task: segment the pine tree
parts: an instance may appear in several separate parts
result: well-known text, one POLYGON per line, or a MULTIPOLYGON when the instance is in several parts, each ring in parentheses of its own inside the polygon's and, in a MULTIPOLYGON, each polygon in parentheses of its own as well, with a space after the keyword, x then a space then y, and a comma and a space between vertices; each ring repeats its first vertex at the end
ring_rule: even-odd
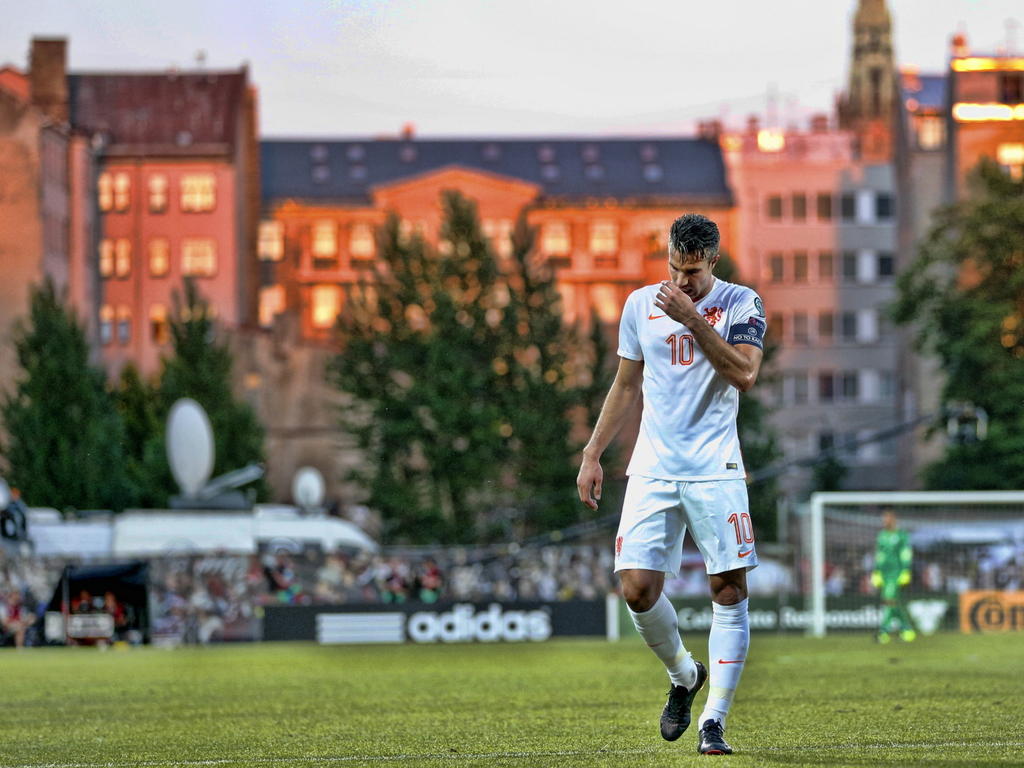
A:
POLYGON ((990 160, 983 161, 972 175, 967 199, 939 210, 915 260, 899 278, 895 319, 914 326, 919 350, 937 356, 945 377, 941 396, 944 406, 966 401, 984 409, 989 417, 987 435, 982 440, 948 445, 945 456, 925 471, 925 484, 932 489, 1016 489, 1024 475, 1024 256, 1024 181, 1013 179, 990 160))
MULTIPOLYGON (((139 470, 147 485, 140 490, 141 497, 155 506, 165 506, 169 497, 179 492, 170 471, 165 449, 166 421, 171 407, 177 400, 186 397, 196 400, 206 411, 213 431, 215 455, 213 477, 240 468, 252 462, 263 463, 263 429, 251 407, 235 399, 231 386, 233 360, 228 346, 217 339, 215 323, 207 301, 203 299, 193 281, 186 279, 184 295, 175 294, 170 327, 173 349, 172 355, 163 359, 154 412, 158 429, 146 440, 139 470)), ((246 487, 253 490, 256 500, 266 499, 269 491, 263 478, 246 487)))
POLYGON ((89 350, 84 331, 71 311, 64 306, 49 278, 40 287, 31 289, 29 322, 17 325, 13 338, 22 374, 12 395, 6 397, 0 409, 8 436, 3 451, 9 470, 9 484, 20 488, 27 504, 62 509, 123 509, 128 491, 122 447, 123 426, 112 397, 106 388, 104 373, 89 363, 89 350))
POLYGON ((134 363, 130 362, 122 370, 115 393, 116 404, 124 426, 124 449, 126 470, 131 492, 131 507, 144 507, 164 506, 165 475, 168 471, 162 448, 153 438, 162 433, 159 415, 159 393, 155 386, 144 381, 134 363))
POLYGON ((342 351, 331 365, 332 382, 355 398, 355 405, 343 415, 344 424, 364 453, 365 463, 353 477, 367 488, 369 504, 382 512, 393 541, 452 542, 532 532, 575 521, 582 511, 574 496, 573 446, 569 441, 571 409, 585 403, 588 391, 573 380, 573 365, 587 346, 562 324, 558 295, 550 270, 534 261, 532 234, 521 217, 515 232, 511 257, 500 263, 480 231, 475 205, 455 191, 443 195, 444 224, 436 253, 420 237, 402 238, 397 218, 391 216, 379 235, 379 264, 373 282, 353 294, 338 326, 342 351))

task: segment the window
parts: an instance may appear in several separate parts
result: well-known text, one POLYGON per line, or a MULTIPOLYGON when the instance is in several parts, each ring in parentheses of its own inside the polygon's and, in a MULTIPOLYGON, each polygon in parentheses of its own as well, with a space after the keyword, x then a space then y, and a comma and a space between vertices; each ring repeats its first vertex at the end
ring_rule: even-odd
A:
POLYGON ((285 290, 283 285, 273 285, 260 288, 258 310, 260 327, 271 327, 276 316, 285 310, 285 290))
POLYGON ((122 172, 115 175, 114 180, 113 207, 115 211, 122 212, 129 210, 131 199, 131 181, 128 173, 122 172))
POLYGON ((877 220, 883 221, 893 219, 893 196, 888 193, 880 192, 876 193, 875 206, 875 213, 877 220))
POLYGON ((894 275, 894 255, 890 252, 880 252, 877 256, 877 275, 879 279, 891 279, 894 275))
MULTIPOLYGON (((337 227, 334 221, 325 220, 314 222, 311 228, 311 249, 314 260, 326 260, 335 261, 338 253, 337 227)), ((315 266, 325 266, 319 264, 315 266)))
POLYGON ((590 180, 600 180, 604 178, 604 165, 597 163, 586 165, 584 169, 585 177, 590 180))
POLYGON ((792 331, 793 335, 793 344, 805 345, 809 343, 809 326, 807 313, 802 311, 798 311, 793 313, 792 321, 793 325, 792 331))
POLYGON ((191 238, 182 240, 182 275, 189 276, 209 277, 216 274, 216 249, 214 240, 206 238, 191 238))
POLYGON ((99 245, 99 253, 98 264, 100 276, 106 279, 114 275, 114 241, 109 239, 102 239, 99 245))
POLYGON ((284 254, 284 227, 282 222, 266 220, 260 222, 258 236, 258 255, 260 260, 267 261, 280 261, 284 254))
POLYGON ((844 251, 842 255, 842 277, 844 282, 855 282, 857 278, 857 272, 858 262, 857 253, 853 251, 844 251))
POLYGON ((618 251, 618 225, 613 222, 602 222, 598 221, 591 224, 590 231, 590 250, 592 254, 596 256, 603 255, 615 255, 618 251))
POLYGON ((832 194, 828 192, 822 192, 817 194, 816 202, 817 218, 823 221, 830 221, 833 217, 833 201, 832 194))
POLYGON ((492 247, 497 255, 503 258, 511 257, 512 249, 511 237, 513 226, 513 222, 509 219, 492 220, 488 219, 484 219, 481 224, 483 234, 490 240, 492 247))
POLYGON ((834 314, 829 311, 824 311, 819 313, 818 318, 818 327, 817 331, 819 340, 824 343, 831 343, 834 336, 834 314))
POLYGON ((565 222, 547 222, 542 229, 542 251, 549 256, 566 256, 570 254, 571 246, 569 227, 565 222))
POLYGON ((541 166, 541 177, 547 181, 556 181, 560 176, 560 169, 558 165, 552 164, 545 164, 541 166))
POLYGON ((358 164, 350 165, 349 172, 349 176, 352 180, 359 181, 365 180, 368 175, 368 170, 366 165, 358 164))
POLYGON ((855 312, 843 312, 840 316, 840 337, 843 342, 855 342, 857 339, 857 317, 855 312))
POLYGON ((862 249, 857 252, 857 260, 856 281, 863 284, 871 284, 877 282, 877 255, 875 251, 868 249, 862 249))
POLYGON ((113 176, 109 173, 101 173, 98 178, 97 182, 98 204, 100 211, 105 212, 110 212, 113 208, 113 176))
POLYGON ((349 248, 350 257, 357 260, 373 258, 375 251, 375 243, 373 227, 370 224, 361 222, 352 224, 350 231, 349 248))
POLYGON ((796 252, 793 256, 793 282, 804 283, 808 282, 808 256, 806 252, 796 252))
POLYGON ((879 333, 879 319, 877 310, 873 309, 861 309, 856 314, 856 323, 857 327, 856 336, 857 341, 861 343, 873 343, 877 341, 879 333))
POLYGON ((769 282, 774 283, 781 283, 784 279, 784 256, 780 253, 773 253, 769 255, 769 282))
POLYGON ((766 213, 769 220, 780 220, 782 217, 782 197, 779 195, 770 195, 766 201, 766 213))
POLYGON ((774 340, 782 341, 785 337, 784 315, 781 313, 774 313, 770 315, 768 325, 768 333, 774 340))
POLYGON ((880 372, 879 383, 879 395, 883 398, 892 398, 896 392, 896 380, 895 375, 892 371, 884 370, 880 372))
POLYGON ((859 380, 857 371, 845 371, 839 374, 839 389, 838 394, 840 399, 853 401, 857 399, 859 390, 858 384, 859 380))
MULTIPOLYGON (((347 147, 346 154, 347 158, 351 161, 359 161, 363 159, 365 155, 365 150, 363 146, 359 144, 353 144, 347 147)), ((327 158, 327 148, 321 145, 320 147, 316 147, 313 149, 322 149, 322 153, 313 156, 313 159, 319 162, 324 162, 327 158)))
POLYGON ((407 144, 402 146, 399 152, 400 159, 405 163, 413 163, 417 158, 417 148, 411 144, 407 144))
POLYGON ((117 278, 125 278, 129 276, 131 272, 131 240, 124 238, 118 238, 115 243, 115 260, 114 271, 117 278))
POLYGON ((1018 72, 1005 72, 1000 74, 1000 103, 1004 104, 1017 105, 1024 102, 1024 73, 1018 72))
POLYGON ((621 308, 621 303, 619 299, 616 286, 611 284, 596 284, 591 287, 591 303, 601 321, 605 323, 613 323, 618 319, 621 308))
POLYGON ((582 147, 581 151, 581 155, 584 162, 591 163, 597 162, 600 158, 600 150, 598 146, 594 144, 587 144, 582 147))
POLYGON ((834 254, 830 251, 824 251, 818 253, 818 279, 822 282, 832 282, 834 278, 834 254))
POLYGON ((793 193, 791 200, 791 214, 794 221, 804 221, 807 217, 807 201, 805 193, 793 193))
POLYGON ((327 329, 333 326, 340 311, 341 299, 341 290, 339 286, 333 285, 317 285, 312 287, 311 294, 311 318, 313 327, 319 329, 327 329))
POLYGON ((922 116, 917 118, 916 123, 917 143, 920 150, 930 150, 939 149, 945 144, 945 125, 942 117, 935 116, 922 116))
POLYGON ((803 404, 808 402, 809 396, 808 378, 806 372, 801 371, 792 373, 792 396, 794 404, 803 404))
POLYGON ((829 371, 824 371, 819 373, 818 378, 818 400, 821 402, 830 402, 834 400, 835 396, 835 378, 833 372, 829 371))
POLYGON ((326 165, 319 164, 313 166, 311 170, 311 177, 314 183, 322 184, 330 180, 330 168, 326 165))
POLYGON ((117 309, 117 334, 118 342, 122 345, 126 345, 130 342, 131 336, 131 310, 129 306, 125 305, 120 305, 117 309))
POLYGON ((842 220, 847 222, 854 221, 857 213, 856 196, 852 193, 843 193, 841 197, 841 214, 842 220))
POLYGON ((543 163, 550 163, 555 161, 556 155, 554 147, 550 145, 542 145, 537 149, 538 159, 543 163))
POLYGON ((113 336, 113 330, 115 313, 113 307, 109 305, 101 305, 99 312, 99 322, 100 340, 102 344, 106 345, 112 342, 113 336))
POLYGON ((162 174, 152 174, 148 180, 148 205, 150 213, 162 213, 167 210, 169 195, 169 183, 166 175, 162 174))
POLYGON ((202 212, 213 211, 215 204, 215 178, 213 174, 202 173, 184 175, 181 180, 181 210, 187 212, 202 212))
POLYGON ((149 318, 151 340, 158 345, 163 345, 168 343, 170 339, 170 330, 168 320, 168 315, 166 306, 159 304, 154 304, 150 307, 149 318))
POLYGON ((1002 143, 997 146, 996 160, 1005 172, 1009 174, 1011 178, 1018 182, 1024 179, 1024 143, 1002 143))
POLYGON ((819 433, 818 438, 818 447, 821 452, 831 452, 835 447, 835 434, 831 431, 827 430, 819 433))
POLYGON ((654 163, 649 163, 643 166, 643 175, 646 181, 653 183, 660 181, 663 177, 663 170, 661 165, 654 163))
POLYGON ((170 248, 169 241, 164 238, 153 238, 148 245, 148 254, 149 272, 152 277, 162 277, 167 275, 169 271, 170 261, 170 248))

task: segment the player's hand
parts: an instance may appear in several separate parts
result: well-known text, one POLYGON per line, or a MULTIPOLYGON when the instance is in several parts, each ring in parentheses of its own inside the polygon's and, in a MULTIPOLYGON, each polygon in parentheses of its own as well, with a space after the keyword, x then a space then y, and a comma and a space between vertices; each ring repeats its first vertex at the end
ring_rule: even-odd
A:
POLYGON ((588 507, 593 510, 597 510, 601 495, 603 479, 603 470, 598 460, 584 456, 577 478, 577 488, 580 500, 588 507))
POLYGON ((905 586, 911 582, 911 570, 903 570, 899 575, 898 580, 898 584, 901 586, 905 586))
POLYGON ((699 317, 692 299, 681 289, 670 281, 662 281, 654 304, 674 320, 683 324, 689 325, 699 317))
POLYGON ((871 584, 877 589, 882 587, 883 581, 881 572, 876 570, 872 572, 871 577, 871 584))

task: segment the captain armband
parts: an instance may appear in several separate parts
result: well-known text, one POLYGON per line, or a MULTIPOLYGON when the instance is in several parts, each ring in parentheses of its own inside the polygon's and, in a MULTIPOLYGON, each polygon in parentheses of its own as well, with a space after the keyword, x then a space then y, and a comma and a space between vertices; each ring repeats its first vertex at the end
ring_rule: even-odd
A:
POLYGON ((726 341, 731 344, 748 344, 763 349, 763 341, 766 330, 766 323, 764 319, 751 315, 746 321, 730 326, 726 341))

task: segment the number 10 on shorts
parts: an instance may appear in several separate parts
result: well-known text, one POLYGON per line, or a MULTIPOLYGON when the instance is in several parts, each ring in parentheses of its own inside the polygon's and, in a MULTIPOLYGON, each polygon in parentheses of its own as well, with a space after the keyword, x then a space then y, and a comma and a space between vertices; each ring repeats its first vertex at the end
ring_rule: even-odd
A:
POLYGON ((748 512, 743 512, 738 515, 734 513, 727 518, 727 522, 734 526, 737 544, 750 543, 754 542, 754 536, 752 522, 748 512))

